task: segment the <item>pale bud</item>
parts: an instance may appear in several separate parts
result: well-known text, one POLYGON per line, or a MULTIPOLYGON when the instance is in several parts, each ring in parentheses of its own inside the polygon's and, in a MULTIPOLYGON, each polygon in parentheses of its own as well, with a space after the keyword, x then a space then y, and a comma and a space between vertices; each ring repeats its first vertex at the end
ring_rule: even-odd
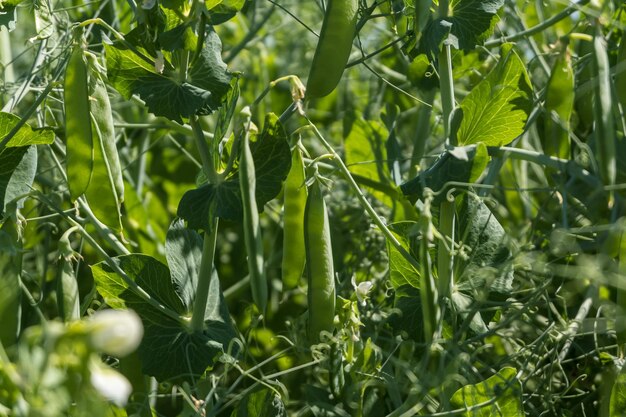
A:
POLYGON ((96 350, 113 356, 122 357, 127 355, 134 351, 139 345, 143 336, 143 327, 139 316, 131 310, 103 310, 95 313, 87 322, 87 326, 90 336, 91 345, 96 350))
POLYGON ((129 381, 121 374, 113 369, 108 367, 97 360, 92 360, 89 367, 90 371, 90 382, 94 388, 102 397, 120 407, 125 406, 132 391, 132 387, 129 381))

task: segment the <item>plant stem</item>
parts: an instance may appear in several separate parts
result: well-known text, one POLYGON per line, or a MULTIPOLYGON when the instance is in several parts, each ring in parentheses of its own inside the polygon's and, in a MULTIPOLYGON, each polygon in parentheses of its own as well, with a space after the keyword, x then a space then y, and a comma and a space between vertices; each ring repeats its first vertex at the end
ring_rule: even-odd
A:
MULTIPOLYGON (((437 247, 438 290, 441 297, 450 297, 450 290, 454 284, 454 277, 453 273, 454 257, 451 250, 454 246, 455 214, 456 205, 454 200, 452 201, 445 200, 440 204, 439 217, 439 228, 442 238, 438 240, 437 247), (449 251, 447 241, 450 240, 449 251)), ((450 118, 455 106, 451 60, 451 46, 445 43, 439 57, 439 70, 444 131, 446 136, 446 146, 453 146, 457 144, 451 142, 450 122, 450 118)))
POLYGON ((190 124, 194 133, 194 137, 200 156, 205 174, 210 183, 215 184, 219 182, 220 178, 216 171, 210 152, 197 116, 192 116, 190 119, 190 124))
POLYGON ((217 217, 212 220, 211 230, 205 234, 204 238, 202 256, 200 267, 198 283, 196 291, 196 297, 194 301, 191 323, 191 330, 201 332, 204 326, 204 320, 210 288, 211 281, 213 270, 213 264, 217 237, 218 221, 217 217))

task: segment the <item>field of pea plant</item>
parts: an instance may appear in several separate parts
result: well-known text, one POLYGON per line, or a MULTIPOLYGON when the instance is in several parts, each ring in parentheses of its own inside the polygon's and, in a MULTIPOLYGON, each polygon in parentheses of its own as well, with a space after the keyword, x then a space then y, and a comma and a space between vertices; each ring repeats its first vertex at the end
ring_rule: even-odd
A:
POLYGON ((119 416, 478 417, 565 416, 626 416, 626 2, 611 0, 0 0, 0 417, 119 416))

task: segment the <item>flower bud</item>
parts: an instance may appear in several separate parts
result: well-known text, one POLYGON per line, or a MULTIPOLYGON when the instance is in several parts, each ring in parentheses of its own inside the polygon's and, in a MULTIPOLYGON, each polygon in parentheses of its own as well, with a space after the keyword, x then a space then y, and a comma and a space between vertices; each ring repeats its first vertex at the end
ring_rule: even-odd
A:
POLYGON ((127 355, 134 351, 140 344, 143 334, 143 327, 139 316, 131 310, 103 310, 95 313, 87 322, 87 326, 90 337, 91 346, 96 350, 113 356, 122 357, 127 355))
POLYGON ((132 387, 129 381, 123 375, 111 368, 101 363, 98 359, 90 361, 89 371, 90 369, 90 381, 95 390, 107 400, 120 407, 125 406, 132 391, 132 387))

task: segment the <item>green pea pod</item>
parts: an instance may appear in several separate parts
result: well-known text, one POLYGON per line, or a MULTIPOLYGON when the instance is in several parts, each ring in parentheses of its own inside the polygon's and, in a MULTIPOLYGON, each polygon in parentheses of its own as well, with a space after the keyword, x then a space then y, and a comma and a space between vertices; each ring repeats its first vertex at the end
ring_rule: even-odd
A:
POLYGON ((305 253, 304 230, 304 215, 307 196, 307 190, 304 184, 305 180, 304 164, 301 151, 297 145, 292 152, 292 162, 291 169, 286 179, 284 189, 284 223, 282 269, 282 276, 283 284, 286 289, 290 289, 297 286, 303 273, 306 259, 305 253))
POLYGON ((86 191, 90 182, 93 165, 93 140, 92 136, 88 86, 88 71, 83 49, 78 43, 73 49, 66 68, 64 86, 65 122, 66 148, 66 166, 69 190, 73 202, 86 191))
POLYGON ((59 315, 64 322, 76 320, 80 319, 80 303, 78 286, 74 272, 72 261, 61 258, 60 262, 59 275, 57 279, 57 302, 59 311, 59 315))
POLYGON ((613 116, 613 102, 612 97, 610 67, 605 40, 600 27, 597 27, 593 42, 594 48, 594 67, 598 81, 597 85, 594 92, 594 127, 596 151, 601 177, 606 185, 611 185, 615 184, 616 174, 616 142, 615 133, 616 129, 613 116))
POLYGON ((244 220, 244 235, 248 258, 249 274, 253 300, 261 312, 265 312, 268 296, 267 280, 264 272, 263 247, 259 217, 255 196, 256 190, 256 182, 254 161, 250 149, 248 136, 245 135, 241 148, 241 152, 239 166, 240 186, 243 204, 244 220))
POLYGON ((85 193, 92 209, 97 218, 114 229, 121 230, 121 214, 120 209, 123 196, 123 184, 122 173, 117 152, 110 104, 105 83, 97 71, 91 71, 89 81, 91 126, 93 142, 93 168, 90 183, 85 193))
POLYGON ((307 96, 314 98, 324 97, 332 92, 339 82, 349 58, 353 40, 356 34, 356 28, 358 17, 358 0, 329 0, 323 21, 322 28, 310 71, 307 86, 307 96))
POLYGON ((116 195, 120 205, 124 200, 124 183, 122 171, 116 144, 113 115, 105 81, 98 64, 92 55, 88 55, 88 60, 90 63, 90 83, 92 87, 90 91, 90 111, 92 115, 92 132, 98 130, 102 148, 104 153, 107 171, 111 181, 114 186, 116 195))
POLYGON ((318 182, 314 182, 310 188, 305 207, 305 235, 306 261, 308 276, 308 330, 309 340, 314 343, 319 341, 320 331, 332 332, 335 313, 335 304, 336 300, 334 275, 333 258, 329 221, 325 202, 318 182))
POLYGON ((545 125, 544 146, 544 150, 546 154, 566 159, 569 159, 570 153, 570 139, 569 135, 570 119, 573 110, 575 85, 574 80, 574 74, 571 65, 571 60, 567 47, 559 56, 558 56, 552 69, 552 73, 547 86, 545 108, 547 113, 545 125))

